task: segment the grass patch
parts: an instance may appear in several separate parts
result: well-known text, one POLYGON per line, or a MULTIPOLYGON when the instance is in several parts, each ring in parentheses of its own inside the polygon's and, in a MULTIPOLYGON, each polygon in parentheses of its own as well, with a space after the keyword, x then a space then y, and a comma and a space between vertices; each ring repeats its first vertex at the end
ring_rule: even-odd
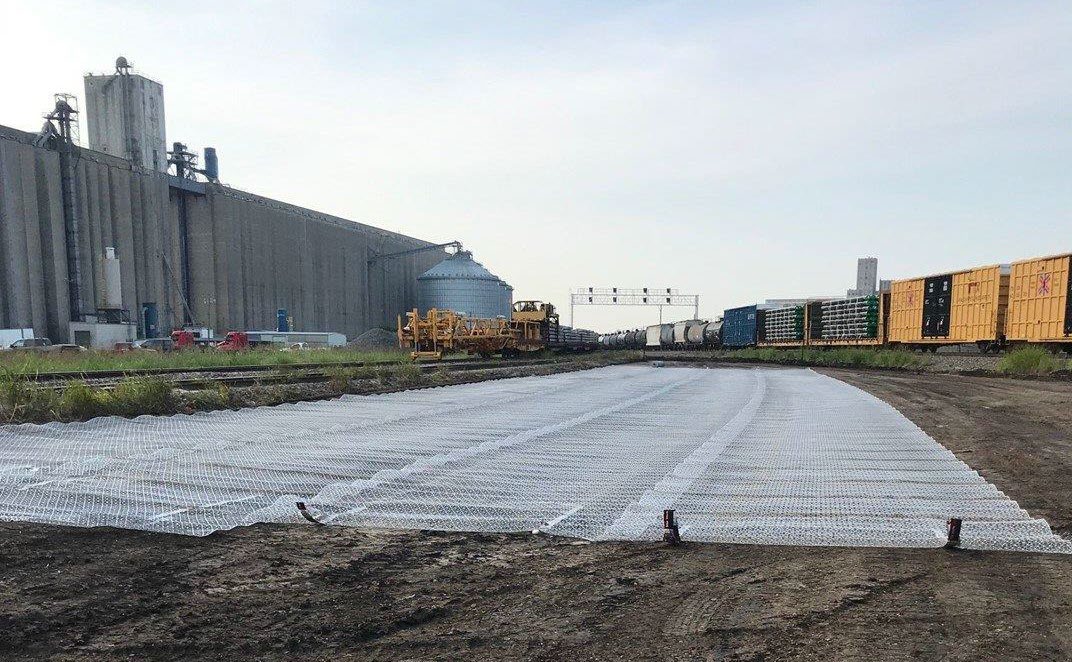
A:
POLYGON ((26 372, 6 366, 0 366, 0 421, 9 423, 16 422, 54 420, 58 412, 59 398, 53 389, 38 389, 26 372))
POLYGON ((916 368, 925 364, 925 358, 915 353, 903 350, 840 347, 826 349, 806 348, 802 349, 752 348, 715 352, 714 356, 734 360, 796 365, 831 367, 862 367, 908 369, 916 368))
POLYGON ((278 366, 282 368, 297 364, 329 365, 335 363, 349 363, 360 362, 397 364, 408 360, 408 356, 399 351, 363 351, 342 348, 294 352, 284 352, 272 349, 261 349, 239 352, 222 352, 215 350, 195 350, 168 352, 135 352, 119 353, 104 351, 93 351, 74 354, 24 353, 20 352, 0 353, 0 368, 29 373, 72 372, 229 367, 234 366, 278 366))
POLYGON ((156 415, 170 414, 176 412, 176 401, 174 397, 172 384, 166 380, 155 378, 135 378, 121 381, 112 391, 108 392, 109 407, 114 415, 123 416, 156 415))
POLYGON ((1042 347, 1029 346, 1017 349, 1003 356, 998 367, 999 371, 1006 374, 1026 376, 1044 376, 1070 367, 1068 362, 1060 358, 1042 347))

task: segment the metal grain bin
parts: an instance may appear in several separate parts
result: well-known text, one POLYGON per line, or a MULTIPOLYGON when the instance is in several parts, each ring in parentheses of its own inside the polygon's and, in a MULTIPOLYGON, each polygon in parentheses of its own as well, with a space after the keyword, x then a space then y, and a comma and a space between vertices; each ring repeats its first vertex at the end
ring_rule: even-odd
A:
POLYGON ((505 316, 509 319, 512 313, 513 299, 513 288, 504 281, 499 280, 502 290, 502 305, 506 311, 505 316))
POLYGON ((746 347, 756 344, 756 331, 757 309, 755 305, 724 310, 722 333, 722 345, 728 347, 746 347))
POLYGON ((1020 261, 1012 264, 1005 331, 1008 341, 1072 343, 1072 255, 1066 254, 1020 261))
POLYGON ((423 311, 435 308, 462 312, 473 318, 492 318, 500 316, 510 317, 512 302, 512 288, 473 259, 469 251, 459 251, 418 277, 418 306, 423 311))

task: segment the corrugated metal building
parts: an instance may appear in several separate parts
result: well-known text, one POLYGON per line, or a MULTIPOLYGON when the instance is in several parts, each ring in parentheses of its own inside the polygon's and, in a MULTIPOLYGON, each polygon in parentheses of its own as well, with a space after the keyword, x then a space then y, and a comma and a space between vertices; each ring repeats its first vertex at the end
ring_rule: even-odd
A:
POLYGON ((286 308, 295 321, 295 330, 337 331, 352 337, 373 326, 393 327, 397 314, 416 305, 416 277, 446 256, 438 250, 368 264, 371 257, 431 245, 424 241, 219 185, 181 179, 104 153, 74 147, 61 165, 61 149, 36 145, 38 135, 0 126, 0 328, 31 328, 56 342, 70 340, 69 321, 94 314, 104 298, 103 261, 106 247, 114 247, 121 263, 122 306, 135 322, 151 309, 157 317, 161 334, 187 320, 218 330, 274 328, 277 309, 286 308), (63 187, 70 189, 70 202, 65 211, 63 187))

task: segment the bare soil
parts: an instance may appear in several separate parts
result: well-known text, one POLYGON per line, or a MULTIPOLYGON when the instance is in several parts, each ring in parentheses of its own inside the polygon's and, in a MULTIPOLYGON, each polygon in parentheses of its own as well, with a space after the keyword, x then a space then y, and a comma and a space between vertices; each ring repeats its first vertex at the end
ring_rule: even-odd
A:
MULTIPOLYGON (((0 523, 0 659, 122 659, 603 660, 1072 660, 1072 559, 1066 556, 935 550, 764 547, 743 545, 586 543, 548 536, 366 531, 336 527, 258 525, 197 538, 130 531, 0 523)), ((1072 384, 937 375, 829 370, 831 374, 885 398, 1036 515, 1047 517, 1058 531, 1070 532, 1069 496, 1072 490, 1072 384)))

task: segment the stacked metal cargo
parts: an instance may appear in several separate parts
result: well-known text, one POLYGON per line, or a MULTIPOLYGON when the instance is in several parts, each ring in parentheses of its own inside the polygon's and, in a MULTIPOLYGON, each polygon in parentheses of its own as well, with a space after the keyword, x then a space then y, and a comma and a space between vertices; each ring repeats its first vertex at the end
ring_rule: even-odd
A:
POLYGON ((825 340, 856 339, 876 338, 878 334, 879 318, 879 296, 872 295, 863 297, 855 297, 847 299, 822 301, 819 306, 820 318, 810 320, 813 333, 818 326, 819 338, 825 340))
POLYGON ((789 307, 762 311, 762 327, 759 331, 760 338, 758 344, 763 345, 800 344, 804 337, 804 306, 793 306, 789 307))

